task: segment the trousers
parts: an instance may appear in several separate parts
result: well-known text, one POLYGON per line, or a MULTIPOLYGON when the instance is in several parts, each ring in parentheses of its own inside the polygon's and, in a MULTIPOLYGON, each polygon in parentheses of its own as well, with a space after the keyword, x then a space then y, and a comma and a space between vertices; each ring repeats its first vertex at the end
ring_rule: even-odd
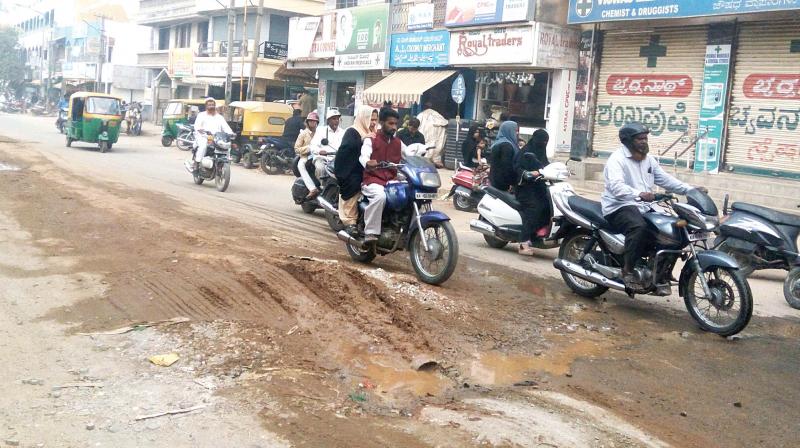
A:
POLYGON ((358 218, 358 203, 361 198, 361 194, 355 194, 354 196, 346 200, 341 197, 339 199, 339 203, 338 210, 340 219, 345 226, 356 225, 358 218))
POLYGON ((365 234, 378 236, 381 232, 382 215, 386 200, 384 186, 379 184, 370 184, 366 185, 362 185, 362 194, 370 201, 366 207, 364 219, 365 223, 365 234))
POLYGON ((636 262, 643 256, 647 249, 647 239, 648 235, 647 224, 637 206, 625 206, 604 217, 614 230, 625 235, 624 272, 631 272, 635 266, 636 262))
POLYGON ((206 154, 207 146, 207 138, 205 134, 195 133, 195 142, 197 146, 197 149, 195 153, 195 161, 199 163, 206 154))
POLYGON ((307 167, 308 157, 300 157, 297 163, 298 163, 297 168, 301 175, 300 176, 309 192, 311 192, 315 189, 318 189, 313 179, 309 173, 307 167))

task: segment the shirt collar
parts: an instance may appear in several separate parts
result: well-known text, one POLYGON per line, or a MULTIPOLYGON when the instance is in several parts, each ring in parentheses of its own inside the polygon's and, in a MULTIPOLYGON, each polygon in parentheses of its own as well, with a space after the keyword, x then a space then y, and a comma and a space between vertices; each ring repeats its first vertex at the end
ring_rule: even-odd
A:
POLYGON ((626 158, 632 158, 632 154, 630 150, 623 144, 621 146, 623 153, 626 158))

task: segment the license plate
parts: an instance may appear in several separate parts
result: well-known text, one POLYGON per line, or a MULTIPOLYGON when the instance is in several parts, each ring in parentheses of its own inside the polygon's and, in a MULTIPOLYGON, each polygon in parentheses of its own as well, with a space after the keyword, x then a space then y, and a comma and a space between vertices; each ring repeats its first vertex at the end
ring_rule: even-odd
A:
POLYGON ((689 236, 689 241, 700 241, 707 240, 711 238, 711 234, 708 232, 698 232, 696 233, 690 233, 689 236))
POLYGON ((415 197, 416 199, 427 200, 435 200, 437 197, 437 193, 432 193, 417 192, 415 193, 415 197))

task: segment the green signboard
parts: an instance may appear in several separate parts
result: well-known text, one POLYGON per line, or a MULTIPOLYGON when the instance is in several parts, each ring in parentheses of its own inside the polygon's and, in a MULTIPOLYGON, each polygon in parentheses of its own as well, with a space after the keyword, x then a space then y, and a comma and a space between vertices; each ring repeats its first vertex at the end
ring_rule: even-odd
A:
POLYGON ((336 51, 334 61, 334 70, 378 70, 387 68, 387 45, 389 10, 390 4, 385 3, 336 10, 336 51))
POLYGON ((725 119, 725 107, 730 69, 731 45, 708 45, 706 50, 703 83, 701 95, 701 104, 694 172, 705 172, 718 173, 722 148, 721 148, 725 119))

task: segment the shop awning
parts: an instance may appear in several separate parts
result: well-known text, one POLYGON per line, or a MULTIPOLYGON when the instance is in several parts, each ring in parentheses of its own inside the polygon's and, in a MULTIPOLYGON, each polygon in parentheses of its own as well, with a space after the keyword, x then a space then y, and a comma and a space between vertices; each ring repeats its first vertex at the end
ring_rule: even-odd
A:
POLYGON ((415 71, 396 71, 374 85, 364 91, 364 97, 366 101, 372 104, 390 101, 394 104, 410 104, 416 102, 418 103, 423 93, 457 72, 450 70, 428 71, 415 71))

